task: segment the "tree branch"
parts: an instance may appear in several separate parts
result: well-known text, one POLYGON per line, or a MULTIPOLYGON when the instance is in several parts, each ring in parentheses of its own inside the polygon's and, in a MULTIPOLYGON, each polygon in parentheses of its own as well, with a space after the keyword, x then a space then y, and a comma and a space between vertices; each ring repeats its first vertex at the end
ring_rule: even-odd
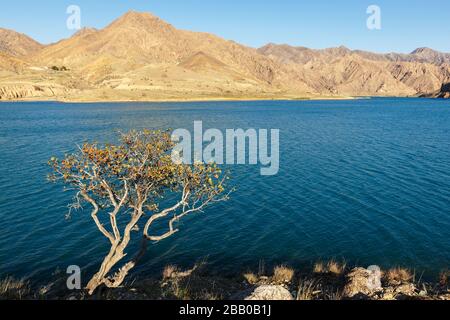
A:
POLYGON ((82 195, 85 200, 91 204, 94 208, 91 214, 91 216, 96 224, 98 228, 105 237, 109 239, 112 244, 114 243, 114 238, 112 234, 106 230, 106 229, 101 223, 98 217, 99 207, 95 200, 88 196, 88 194, 84 191, 83 190, 80 194, 82 195))

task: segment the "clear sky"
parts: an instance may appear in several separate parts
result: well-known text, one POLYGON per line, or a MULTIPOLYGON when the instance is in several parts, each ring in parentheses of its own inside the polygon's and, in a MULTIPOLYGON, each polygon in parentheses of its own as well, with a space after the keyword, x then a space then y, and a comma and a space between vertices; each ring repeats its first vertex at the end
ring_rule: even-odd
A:
POLYGON ((69 5, 78 5, 81 9, 82 26, 102 28, 130 9, 151 12, 179 28, 196 31, 210 32, 252 47, 258 47, 270 42, 317 48, 323 48, 344 45, 354 49, 361 49, 379 52, 409 52, 418 47, 427 46, 441 51, 450 52, 450 4, 448 0, 300 0, 127 0, 3 0, 0 12, 0 27, 12 29, 26 34, 43 43, 51 43, 70 36, 73 32, 66 28, 66 10, 69 5), (366 25, 366 21, 369 16, 366 12, 368 5, 378 5, 381 9, 382 30, 369 30, 366 25))

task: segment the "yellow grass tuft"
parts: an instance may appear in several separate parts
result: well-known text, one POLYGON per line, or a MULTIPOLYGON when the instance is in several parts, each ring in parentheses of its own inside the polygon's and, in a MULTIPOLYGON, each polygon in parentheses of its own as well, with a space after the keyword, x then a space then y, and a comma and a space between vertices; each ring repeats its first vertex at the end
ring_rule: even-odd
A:
POLYGON ((328 272, 333 274, 336 275, 341 275, 345 272, 346 266, 346 262, 340 263, 334 260, 331 260, 331 261, 327 263, 327 268, 328 272))
POLYGON ((272 279, 274 282, 279 283, 290 283, 292 280, 294 276, 295 272, 293 269, 283 265, 282 266, 278 266, 274 268, 274 273, 272 279))
POLYGON ((176 266, 172 265, 168 265, 164 268, 163 273, 163 279, 166 280, 173 278, 176 273, 178 272, 178 268, 176 266))
POLYGON ((411 281, 413 279, 413 275, 409 269, 397 267, 398 268, 393 268, 387 271, 385 277, 389 285, 397 285, 411 281))
POLYGON ((326 262, 328 263, 318 262, 314 265, 313 272, 317 274, 324 274, 328 273, 336 275, 342 275, 345 271, 346 267, 346 263, 344 262, 340 263, 334 260, 330 260, 332 261, 326 262))
POLYGON ((243 275, 243 276, 248 283, 252 285, 253 285, 257 284, 259 280, 257 276, 253 273, 250 272, 243 275))
POLYGON ((325 273, 327 272, 325 266, 323 262, 319 262, 315 264, 313 270, 314 273, 319 274, 325 273))

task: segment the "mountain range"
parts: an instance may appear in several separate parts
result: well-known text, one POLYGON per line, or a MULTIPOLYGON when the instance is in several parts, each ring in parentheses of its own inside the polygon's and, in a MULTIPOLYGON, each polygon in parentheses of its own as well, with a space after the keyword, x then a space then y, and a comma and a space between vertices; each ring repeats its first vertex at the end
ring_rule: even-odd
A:
POLYGON ((450 80, 450 55, 427 48, 420 48, 409 54, 390 53, 382 54, 350 49, 343 47, 319 50, 285 45, 269 44, 257 50, 207 33, 180 30, 151 14, 130 11, 101 30, 86 28, 79 31, 71 37, 49 45, 43 45, 25 35, 10 30, 0 29, 0 99, 7 100, 30 99, 52 99, 66 101, 180 100, 205 99, 289 99, 312 98, 338 98, 358 96, 416 96, 437 94, 450 80))

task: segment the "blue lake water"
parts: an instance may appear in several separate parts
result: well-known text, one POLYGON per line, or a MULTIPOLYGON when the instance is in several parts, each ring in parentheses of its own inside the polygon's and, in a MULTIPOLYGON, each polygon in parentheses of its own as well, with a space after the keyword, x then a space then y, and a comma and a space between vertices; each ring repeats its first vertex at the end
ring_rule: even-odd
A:
POLYGON ((185 220, 176 236, 150 247, 147 256, 136 272, 153 274, 168 263, 188 266, 205 257, 211 270, 231 273, 257 267, 261 259, 268 265, 286 263, 299 268, 307 268, 316 260, 344 257, 350 264, 412 267, 431 276, 450 265, 450 101, 376 98, 365 100, 341 101, 293 101, 173 103, 67 104, 43 102, 29 103, 0 103, 0 277, 7 275, 30 277, 39 281, 50 280, 56 269, 64 269, 73 264, 82 266, 86 272, 93 272, 109 245, 91 222, 87 211, 75 213, 70 221, 64 218, 73 193, 62 193, 62 186, 47 183, 46 176, 49 172, 46 163, 51 156, 73 151, 76 144, 88 140, 107 142, 115 139, 117 130, 148 128, 192 128, 194 120, 202 120, 204 128, 255 128, 280 129, 280 173, 271 177, 260 176, 258 166, 232 166, 232 182, 237 188, 230 201, 210 208, 204 213, 185 220))

